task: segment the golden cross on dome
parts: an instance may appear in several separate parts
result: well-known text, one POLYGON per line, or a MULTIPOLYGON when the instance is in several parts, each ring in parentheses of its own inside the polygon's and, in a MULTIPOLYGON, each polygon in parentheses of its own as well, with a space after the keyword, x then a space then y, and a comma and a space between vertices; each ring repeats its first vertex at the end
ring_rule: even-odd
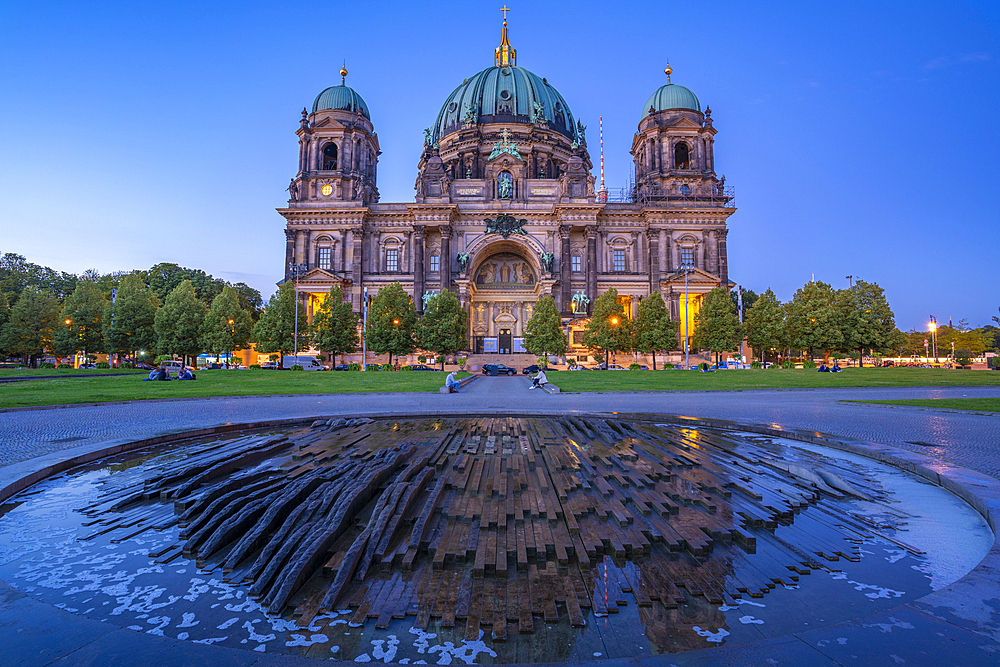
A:
POLYGON ((510 10, 505 5, 501 10, 504 14, 504 22, 506 25, 506 15, 510 10))
POLYGON ((501 133, 501 136, 504 141, 509 141, 512 135, 508 128, 504 128, 501 133))

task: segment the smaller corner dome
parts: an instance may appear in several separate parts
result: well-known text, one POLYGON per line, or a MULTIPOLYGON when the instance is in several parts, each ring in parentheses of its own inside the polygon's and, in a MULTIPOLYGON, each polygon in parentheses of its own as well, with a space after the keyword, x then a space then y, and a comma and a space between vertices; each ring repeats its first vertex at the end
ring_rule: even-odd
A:
POLYGON ((324 110, 340 110, 352 112, 360 111, 364 117, 370 120, 370 115, 367 105, 360 95, 350 87, 343 84, 341 85, 328 87, 319 94, 314 101, 312 108, 313 113, 324 110))
POLYGON ((689 89, 683 86, 673 84, 668 82, 653 93, 644 106, 642 113, 643 119, 650 114, 650 107, 656 112, 672 109, 686 109, 701 112, 700 104, 696 95, 689 89))

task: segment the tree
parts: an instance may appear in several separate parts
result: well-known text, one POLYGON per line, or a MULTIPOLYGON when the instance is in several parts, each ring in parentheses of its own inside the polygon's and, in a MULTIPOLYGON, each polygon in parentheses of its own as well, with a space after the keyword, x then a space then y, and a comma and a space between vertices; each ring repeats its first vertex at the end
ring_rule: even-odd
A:
POLYGON ((653 292, 640 302, 637 317, 633 327, 633 347, 643 353, 652 354, 653 370, 656 370, 656 351, 675 349, 678 344, 676 332, 676 325, 670 319, 667 309, 659 292, 653 292))
POLYGON ((417 319, 411 298, 404 290, 399 282, 394 282, 380 290, 372 302, 369 312, 368 330, 366 337, 368 348, 376 354, 388 354, 390 365, 392 362, 392 355, 405 355, 412 351, 416 345, 414 336, 417 319))
POLYGON ((709 292, 703 300, 702 305, 695 317, 694 345, 709 349, 716 354, 716 365, 718 365, 720 352, 738 350, 743 336, 743 328, 738 319, 734 305, 726 287, 717 287, 709 292))
POLYGON ((343 291, 339 285, 334 285, 324 297, 318 310, 314 311, 312 326, 312 343, 315 348, 327 352, 331 355, 331 367, 335 367, 337 355, 355 352, 359 346, 358 323, 358 315, 353 312, 350 303, 344 301, 343 291))
POLYGON ((76 289, 64 301, 59 323, 54 332, 52 350, 60 357, 83 351, 99 353, 105 351, 103 335, 103 317, 108 304, 100 288, 95 282, 84 280, 77 283, 76 289))
POLYGON ((809 282, 797 291, 791 301, 786 304, 786 328, 789 344, 793 349, 810 350, 818 349, 824 351, 824 360, 828 359, 830 351, 844 349, 845 340, 841 319, 843 311, 837 308, 837 295, 830 285, 820 282, 809 282))
POLYGON ((205 306, 196 296, 193 284, 189 280, 184 280, 170 292, 161 308, 156 312, 154 326, 157 336, 157 349, 162 354, 196 356, 201 350, 199 338, 207 310, 205 306))
POLYGON ((280 360, 279 367, 283 365, 283 355, 293 352, 296 346, 295 327, 296 310, 299 316, 298 339, 298 348, 305 349, 308 345, 308 326, 304 306, 297 300, 293 282, 285 281, 271 297, 263 312, 251 332, 251 338, 255 343, 256 351, 263 353, 278 353, 280 360))
POLYGON ((883 289, 875 283, 871 283, 858 279, 850 291, 853 298, 851 304, 855 311, 855 316, 850 319, 850 327, 845 338, 852 344, 851 349, 857 350, 862 358, 866 348, 882 353, 898 348, 899 340, 896 334, 894 315, 885 297, 883 289))
POLYGON ((155 348, 157 339, 154 324, 159 301, 147 288, 140 273, 132 273, 123 277, 119 286, 115 300, 107 304, 103 318, 103 337, 106 350, 111 353, 124 354, 133 353, 139 350, 151 350, 155 348))
POLYGON ((236 292, 238 296, 240 308, 249 313, 254 323, 258 319, 262 310, 263 301, 260 292, 242 282, 231 286, 236 292))
MULTIPOLYGON (((745 324, 746 314, 749 310, 760 297, 754 291, 747 289, 742 289, 743 321, 745 324)), ((734 288, 730 292, 730 296, 736 309, 738 318, 740 314, 740 300, 739 289, 734 288)))
POLYGON ((523 340, 523 347, 530 353, 537 356, 545 355, 546 361, 548 355, 563 356, 567 348, 567 337, 562 328, 562 323, 553 296, 545 295, 536 302, 532 315, 525 328, 523 340))
POLYGON ((232 287, 226 286, 219 295, 215 297, 203 320, 200 332, 200 344, 208 352, 218 356, 224 352, 231 354, 235 350, 245 349, 249 346, 250 334, 253 324, 251 314, 243 309, 237 291, 232 287))
POLYGON ((784 309, 769 287, 754 303, 746 312, 745 319, 745 326, 747 341, 755 353, 759 353, 762 362, 766 362, 768 351, 775 355, 786 345, 785 313, 784 309))
POLYGON ((58 322, 59 306, 57 299, 48 293, 31 286, 24 288, 10 312, 8 320, 0 333, 0 348, 8 354, 21 355, 25 364, 35 365, 36 359, 45 349, 50 347, 54 328, 58 322))
POLYGON ((9 318, 10 310, 7 297, 3 292, 0 292, 0 332, 9 318))
POLYGON ((630 349, 631 331, 630 323, 625 318, 622 304, 618 300, 618 294, 616 288, 611 288, 594 300, 592 314, 584 332, 583 343, 586 347, 604 354, 607 359, 608 352, 622 351, 630 349))
POLYGON ((468 314, 461 306, 454 293, 444 290, 429 299, 418 325, 417 332, 420 347, 435 352, 438 356, 444 371, 444 356, 469 348, 467 336, 468 314))
POLYGON ((196 298, 207 307, 226 285, 225 281, 214 278, 202 270, 185 268, 172 263, 162 263, 155 265, 145 272, 149 287, 160 300, 165 303, 167 296, 185 280, 191 282, 196 298))

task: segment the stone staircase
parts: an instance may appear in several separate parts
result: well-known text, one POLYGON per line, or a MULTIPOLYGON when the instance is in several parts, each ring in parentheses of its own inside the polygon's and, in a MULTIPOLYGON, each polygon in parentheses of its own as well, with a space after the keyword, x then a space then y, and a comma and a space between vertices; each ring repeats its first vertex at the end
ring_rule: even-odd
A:
POLYGON ((495 363, 502 364, 514 368, 519 372, 526 367, 537 363, 537 356, 527 353, 500 354, 490 353, 488 354, 478 354, 470 355, 466 363, 466 369, 472 372, 479 372, 485 364, 495 363))

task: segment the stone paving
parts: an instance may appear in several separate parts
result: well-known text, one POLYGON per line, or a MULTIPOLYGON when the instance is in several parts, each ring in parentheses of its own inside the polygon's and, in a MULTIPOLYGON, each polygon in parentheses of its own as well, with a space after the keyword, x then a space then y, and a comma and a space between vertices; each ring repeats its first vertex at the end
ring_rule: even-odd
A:
MULTIPOLYGON (((1000 507, 1000 467, 995 449, 1000 443, 1000 414, 846 403, 849 399, 1000 397, 1000 387, 856 389, 592 394, 551 394, 528 390, 528 380, 521 378, 479 378, 458 394, 388 394, 288 396, 142 402, 0 412, 0 487, 32 469, 80 453, 140 439, 220 425, 356 413, 506 414, 615 411, 683 415, 814 431, 873 443, 865 446, 875 457, 880 452, 962 494, 984 514, 996 531, 1000 507), (937 461, 950 461, 984 474, 958 469, 937 461), (913 454, 887 449, 884 445, 910 450, 913 454)), ((960 581, 909 604, 850 621, 784 637, 685 653, 603 662, 604 667, 627 665, 638 667, 758 665, 917 665, 996 666, 1000 655, 1000 546, 998 542, 979 566, 960 581)), ((153 636, 94 621, 48 606, 0 581, 0 639, 4 647, 0 664, 38 665, 232 665, 242 667, 289 667, 315 664, 314 660, 266 655, 153 636)))
POLYGON ((1000 397, 1000 387, 807 389, 724 392, 590 393, 552 395, 529 389, 525 377, 481 377, 457 394, 421 393, 399 394, 341 394, 218 398, 89 405, 60 408, 0 411, 0 465, 28 460, 42 455, 108 441, 120 442, 222 424, 368 412, 421 412, 502 414, 506 412, 597 411, 644 412, 705 417, 813 430, 908 449, 1000 478, 1000 414, 844 402, 853 399, 1000 397))

